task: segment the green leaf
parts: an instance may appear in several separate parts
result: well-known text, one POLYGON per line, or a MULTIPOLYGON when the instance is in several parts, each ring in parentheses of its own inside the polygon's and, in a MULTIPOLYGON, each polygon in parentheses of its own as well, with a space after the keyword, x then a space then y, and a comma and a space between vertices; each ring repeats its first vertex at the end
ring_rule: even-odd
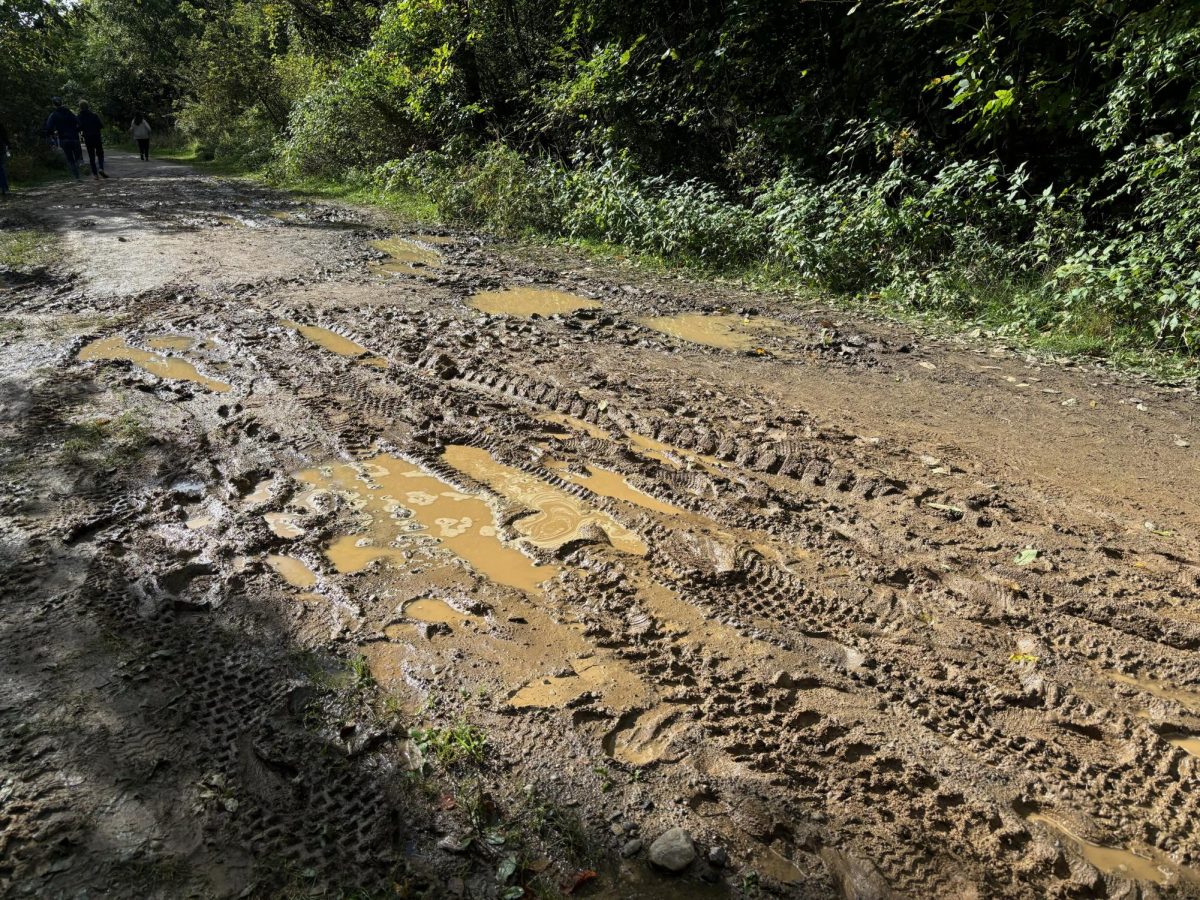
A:
POLYGON ((1039 551, 1031 547, 1027 547, 1019 552, 1014 558, 1013 562, 1018 565, 1029 565, 1037 559, 1039 555, 1039 551))
POLYGON ((515 873, 517 869, 517 860, 515 856, 511 855, 504 858, 499 865, 497 871, 497 880, 502 884, 507 882, 515 873))

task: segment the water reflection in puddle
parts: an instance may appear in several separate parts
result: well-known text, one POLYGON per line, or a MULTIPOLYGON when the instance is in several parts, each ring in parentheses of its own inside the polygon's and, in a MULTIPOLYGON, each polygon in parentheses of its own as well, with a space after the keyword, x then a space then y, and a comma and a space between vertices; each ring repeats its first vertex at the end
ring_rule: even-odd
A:
POLYGON ((1164 736, 1167 741, 1173 745, 1182 749, 1190 755, 1200 757, 1200 736, 1183 734, 1172 734, 1164 736))
POLYGON ((339 536, 325 551, 338 572, 357 572, 380 558, 402 564, 408 562, 408 548, 415 539, 432 539, 447 547, 481 574, 498 583, 536 594, 540 583, 558 574, 557 567, 538 565, 520 551, 504 544, 497 533, 494 511, 482 498, 461 492, 440 479, 399 458, 385 454, 359 466, 340 464, 303 471, 296 477, 314 489, 331 491, 344 495, 368 522, 365 534, 339 536))
POLYGON ((208 378, 199 373, 195 367, 183 360, 172 357, 165 357, 153 352, 132 347, 119 334, 92 342, 80 350, 78 358, 82 361, 111 360, 126 360, 163 379, 189 381, 219 393, 227 392, 231 389, 228 384, 208 378))
POLYGON ((438 624, 458 624, 473 617, 469 614, 458 610, 445 601, 434 598, 420 598, 405 604, 402 611, 405 616, 423 622, 438 624))
POLYGON ((529 317, 534 315, 547 316, 566 313, 581 309, 598 308, 602 305, 597 301, 557 290, 538 288, 514 288, 506 290, 480 293, 471 297, 469 305, 476 310, 490 314, 529 317))
POLYGON ((638 320, 640 324, 667 335, 691 342, 716 348, 747 352, 755 350, 767 333, 798 338, 806 333, 802 329, 773 318, 730 315, 708 315, 697 313, 685 313, 676 315, 644 318, 638 320))
POLYGON ((145 342, 147 346, 154 350, 161 350, 178 352, 182 352, 190 349, 195 342, 193 338, 185 336, 175 335, 165 335, 148 338, 145 342))
POLYGON ((300 588, 312 587, 317 581, 317 577, 303 561, 295 557, 283 555, 268 555, 267 560, 268 564, 290 585, 300 588))
POLYGON ((442 258, 436 251, 421 246, 413 241, 400 238, 390 238, 370 242, 370 246, 386 254, 389 258, 385 261, 372 263, 371 267, 376 273, 385 275, 400 274, 417 274, 423 269, 436 266, 442 258))
POLYGON ((1027 816, 1028 821, 1041 824, 1062 839, 1073 845, 1085 859, 1103 873, 1120 875, 1127 878, 1149 881, 1162 884, 1170 880, 1171 873, 1181 871, 1164 860, 1160 863, 1127 850, 1099 845, 1079 837, 1059 822, 1040 813, 1032 813, 1027 816))
POLYGON ((499 463, 485 450, 461 445, 453 445, 445 449, 444 460, 459 471, 484 484, 511 500, 536 511, 531 515, 518 519, 513 525, 532 545, 547 549, 556 549, 583 536, 587 526, 598 527, 606 533, 614 548, 635 555, 644 555, 647 548, 638 536, 606 514, 589 508, 580 500, 521 470, 499 463))
POLYGON ((638 678, 618 663, 594 657, 574 659, 571 664, 575 674, 542 678, 529 683, 510 698, 509 705, 515 708, 560 708, 588 691, 593 691, 604 696, 606 704, 618 707, 625 707, 636 704, 644 698, 647 690, 638 678))
POLYGON ((367 355, 369 351, 361 345, 330 330, 317 326, 303 325, 287 320, 282 320, 281 324, 296 331, 311 342, 338 355, 361 360, 363 364, 379 368, 387 368, 386 360, 379 356, 367 355))
POLYGON ((1200 711, 1200 691, 1177 688, 1166 682, 1146 677, 1137 677, 1111 671, 1106 674, 1120 684, 1126 685, 1151 694, 1162 699, 1176 702, 1183 706, 1192 710, 1200 711))

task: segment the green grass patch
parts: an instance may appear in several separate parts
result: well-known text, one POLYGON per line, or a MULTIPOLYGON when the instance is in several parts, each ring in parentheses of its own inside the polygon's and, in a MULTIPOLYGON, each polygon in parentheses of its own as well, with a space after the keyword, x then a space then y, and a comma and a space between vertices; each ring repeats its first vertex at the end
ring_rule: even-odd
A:
POLYGON ((4 266, 19 272, 29 272, 49 264, 53 256, 54 237, 50 232, 36 228, 23 228, 10 231, 6 230, 0 231, 0 265, 4 266))
POLYGON ((414 728, 410 730, 410 738, 416 745, 426 759, 433 759, 445 769, 461 763, 481 765, 486 761, 488 753, 488 743, 486 735, 478 727, 461 720, 447 727, 414 728))

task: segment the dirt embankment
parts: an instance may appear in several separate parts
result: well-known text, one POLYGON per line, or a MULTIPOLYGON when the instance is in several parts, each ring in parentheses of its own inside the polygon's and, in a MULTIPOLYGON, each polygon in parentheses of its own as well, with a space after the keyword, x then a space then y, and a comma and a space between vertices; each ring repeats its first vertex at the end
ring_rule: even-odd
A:
POLYGON ((1196 396, 1088 368, 1049 365, 980 341, 946 342, 785 300, 653 278, 557 255, 503 255, 478 235, 400 229, 364 211, 321 206, 123 156, 108 184, 46 187, 0 217, 28 217, 57 232, 64 259, 51 271, 8 279, 0 300, 0 585, 0 892, 20 896, 371 893, 411 896, 856 896, 1200 896, 1200 563, 1196 396))

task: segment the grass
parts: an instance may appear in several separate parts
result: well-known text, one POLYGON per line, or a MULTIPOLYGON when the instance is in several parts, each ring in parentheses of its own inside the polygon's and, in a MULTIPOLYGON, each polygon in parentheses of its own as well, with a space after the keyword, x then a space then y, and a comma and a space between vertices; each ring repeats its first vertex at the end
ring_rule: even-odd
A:
POLYGON ((50 232, 35 228, 24 228, 11 231, 0 231, 0 265, 19 272, 27 273, 49 264, 53 256, 53 236, 50 232))
POLYGON ((488 758, 488 743, 486 735, 475 726, 461 720, 448 727, 414 728, 410 730, 410 736, 425 758, 434 758, 442 768, 449 768, 462 762, 481 766, 488 758))
POLYGON ((64 460, 75 465, 93 464, 107 466, 130 461, 140 455, 149 442, 149 431, 135 411, 129 410, 114 419, 97 419, 72 425, 69 434, 62 447, 64 460), (105 452, 98 456, 94 454, 103 448, 105 452))
MULTIPOLYGON (((1095 317, 1047 328, 1036 323, 1051 320, 1052 309, 1037 310, 1036 285, 1012 283, 976 288, 969 309, 922 309, 898 296, 885 294, 853 295, 824 292, 781 266, 763 262, 737 267, 716 267, 701 258, 667 257, 597 240, 527 234, 515 246, 558 246, 597 261, 618 262, 653 274, 673 275, 711 281, 754 292, 782 294, 802 302, 818 303, 856 315, 880 316, 939 334, 959 334, 979 329, 981 338, 1000 340, 1017 349, 1053 357, 1102 362, 1169 383, 1200 381, 1200 361, 1183 354, 1146 346, 1144 336, 1095 317)), ((438 225, 443 220, 433 198, 415 189, 386 190, 355 181, 327 178, 282 179, 268 176, 235 160, 205 159, 193 143, 154 151, 156 157, 186 163, 213 174, 257 180, 304 198, 333 200, 386 210, 407 222, 438 225)))

